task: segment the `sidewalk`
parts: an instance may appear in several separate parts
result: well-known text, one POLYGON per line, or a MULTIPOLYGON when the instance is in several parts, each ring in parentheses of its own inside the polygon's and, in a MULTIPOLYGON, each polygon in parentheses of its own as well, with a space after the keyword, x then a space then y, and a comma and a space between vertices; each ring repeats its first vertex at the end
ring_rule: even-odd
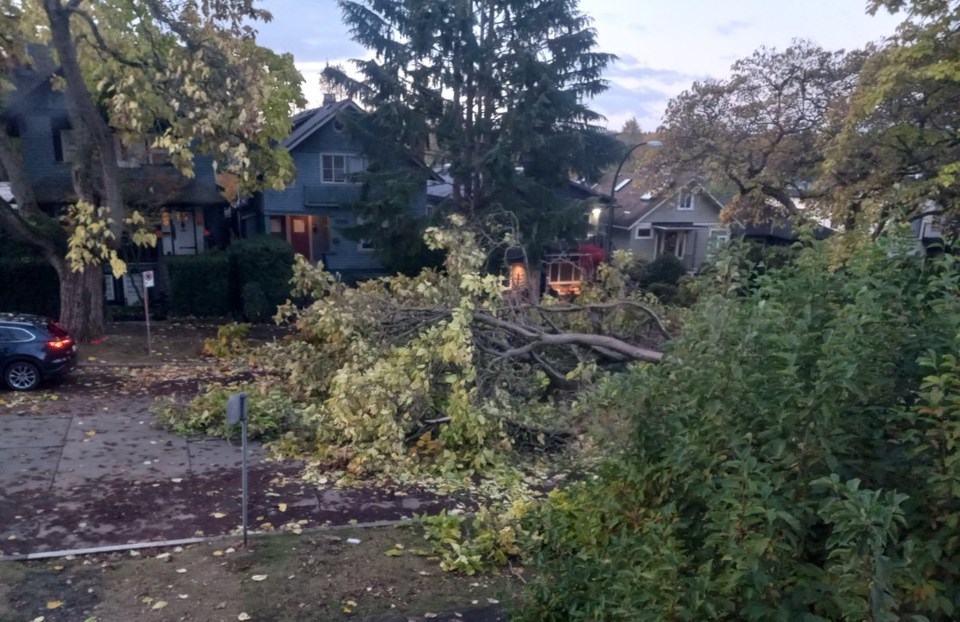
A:
MULTIPOLYGON (((144 398, 110 401, 96 413, 80 414, 74 404, 70 414, 0 415, 0 556, 230 534, 241 526, 240 497, 240 446, 217 438, 186 439, 155 428, 144 398)), ((250 446, 250 529, 266 531, 401 519, 414 513, 435 512, 452 504, 451 500, 414 490, 344 489, 308 486, 297 479, 299 464, 264 462, 264 451, 256 444, 250 446)))

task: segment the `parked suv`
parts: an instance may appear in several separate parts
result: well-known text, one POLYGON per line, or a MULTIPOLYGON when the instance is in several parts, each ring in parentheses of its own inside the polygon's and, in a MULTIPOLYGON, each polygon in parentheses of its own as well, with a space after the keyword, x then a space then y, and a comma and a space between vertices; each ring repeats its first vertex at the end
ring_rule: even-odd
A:
POLYGON ((68 372, 75 366, 77 357, 77 346, 68 333, 54 322, 36 315, 0 313, 0 371, 2 383, 14 390, 24 391, 36 388, 42 380, 58 377, 68 372))

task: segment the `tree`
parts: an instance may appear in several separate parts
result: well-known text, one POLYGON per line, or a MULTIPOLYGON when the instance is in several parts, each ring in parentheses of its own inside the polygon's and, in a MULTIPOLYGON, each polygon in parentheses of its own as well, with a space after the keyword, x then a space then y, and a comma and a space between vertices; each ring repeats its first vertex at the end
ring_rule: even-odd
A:
MULTIPOLYGON (((143 218, 128 213, 116 151, 115 134, 126 142, 152 140, 155 146, 168 148, 173 163, 186 176, 192 175, 194 152, 213 154, 224 169, 236 174, 246 192, 263 186, 280 187, 293 175, 292 159, 275 144, 289 132, 289 106, 301 102, 300 78, 289 55, 279 56, 257 45, 251 23, 271 17, 244 0, 197 4, 161 0, 138 2, 121 0, 1 0, 0 13, 6 23, 15 25, 0 40, 4 75, 36 59, 23 52, 26 42, 38 42, 54 54, 59 66, 49 75, 53 86, 63 92, 77 153, 72 165, 76 202, 65 215, 62 223, 39 209, 14 138, 6 131, 0 133, 0 161, 10 178, 18 209, 0 200, 0 225, 9 235, 38 249, 56 269, 61 283, 61 321, 82 340, 102 333, 102 293, 101 264, 110 261, 117 276, 126 269, 115 248, 125 229, 141 244, 155 243, 155 237, 139 228, 143 218)), ((13 94, 6 90, 0 99, 5 109, 13 94)))
POLYGON ((876 234, 882 233, 888 223, 910 222, 928 215, 938 215, 947 226, 943 229, 956 235, 960 213, 960 112, 956 103, 960 98, 960 4, 943 0, 907 2, 889 0, 873 3, 872 10, 909 8, 910 16, 899 28, 897 34, 865 64, 841 132, 830 144, 828 166, 822 184, 838 189, 832 217, 872 226, 876 234))
POLYGON ((595 177, 617 152, 616 141, 595 125, 602 118, 584 102, 607 88, 601 74, 613 56, 595 51, 596 34, 574 0, 457 0, 453 1, 421 0, 399 3, 388 0, 340 1, 340 8, 355 40, 374 52, 374 59, 351 61, 359 77, 353 77, 342 67, 328 67, 324 78, 368 107, 383 139, 405 147, 413 155, 446 167, 453 186, 447 209, 475 220, 503 217, 518 223, 521 240, 535 254, 542 244, 577 233, 584 227, 580 206, 562 196, 572 172, 584 177, 595 177))
POLYGON ((773 214, 783 217, 795 215, 798 201, 815 202, 828 196, 830 188, 813 188, 824 160, 823 147, 826 139, 838 126, 865 55, 861 52, 829 52, 807 41, 797 41, 783 51, 761 47, 749 57, 736 62, 728 79, 696 83, 669 103, 661 133, 664 144, 659 161, 668 163, 665 177, 678 178, 683 173, 692 173, 732 184, 735 192, 735 209, 743 213, 769 218, 773 214))

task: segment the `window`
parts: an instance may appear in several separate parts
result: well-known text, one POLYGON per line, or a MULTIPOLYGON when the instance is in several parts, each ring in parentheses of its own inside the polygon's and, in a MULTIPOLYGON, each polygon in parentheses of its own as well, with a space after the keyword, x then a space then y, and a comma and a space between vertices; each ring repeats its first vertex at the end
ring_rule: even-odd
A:
POLYGON ((34 340, 34 336, 29 332, 23 329, 12 327, 0 327, 0 343, 15 343, 28 342, 34 340))
POLYGON ((638 239, 648 239, 652 238, 653 234, 651 227, 639 227, 636 229, 635 238, 638 239))
POLYGON ((678 210, 692 210, 694 206, 694 197, 692 191, 685 189, 680 191, 678 198, 678 210))
POLYGON ((711 229, 709 233, 709 238, 711 243, 715 244, 719 244, 726 243, 729 239, 729 233, 727 229, 711 229))
POLYGON ((360 156, 337 154, 325 154, 321 156, 321 183, 357 183, 359 174, 363 173, 367 167, 364 158, 360 156))

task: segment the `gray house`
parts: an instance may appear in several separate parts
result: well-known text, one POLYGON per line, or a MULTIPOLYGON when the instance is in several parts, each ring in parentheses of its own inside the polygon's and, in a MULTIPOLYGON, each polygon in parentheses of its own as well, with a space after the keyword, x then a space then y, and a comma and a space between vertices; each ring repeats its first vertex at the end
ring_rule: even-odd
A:
MULTIPOLYGON (((651 260, 667 253, 678 258, 691 273, 697 271, 709 254, 712 244, 722 243, 730 238, 730 230, 720 221, 720 214, 725 204, 709 192, 698 179, 692 179, 658 195, 652 195, 634 184, 632 180, 627 179, 618 186, 613 222, 612 249, 629 250, 639 257, 651 260)), ((607 230, 608 206, 604 205, 595 209, 591 219, 601 232, 607 230)))
MULTIPOLYGON (((313 262, 321 261, 328 270, 357 277, 377 275, 383 272, 383 267, 374 255, 374 247, 362 240, 351 240, 345 234, 345 230, 364 223, 349 206, 362 198, 363 188, 362 174, 366 171, 368 162, 358 141, 351 137, 344 121, 344 115, 362 111, 352 100, 337 101, 327 96, 323 106, 301 112, 294 117, 292 132, 282 143, 290 152, 296 166, 296 177, 284 190, 264 192, 254 198, 257 216, 260 220, 257 229, 288 241, 296 252, 313 262)), ((426 187, 423 194, 414 200, 411 209, 420 217, 427 212, 426 187)))

